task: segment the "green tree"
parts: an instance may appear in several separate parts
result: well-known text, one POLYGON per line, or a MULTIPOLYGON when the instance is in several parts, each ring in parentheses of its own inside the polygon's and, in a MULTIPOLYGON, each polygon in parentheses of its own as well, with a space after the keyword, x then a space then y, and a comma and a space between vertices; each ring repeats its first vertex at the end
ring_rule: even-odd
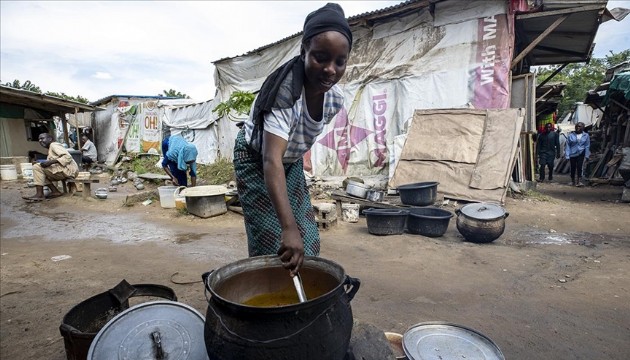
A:
POLYGON ((68 100, 82 103, 86 104, 90 102, 89 101, 88 99, 78 95, 76 97, 68 95, 64 93, 59 93, 47 91, 44 95, 52 96, 64 99, 64 100, 68 100))
POLYGON ((3 85, 17 89, 27 90, 32 92, 41 93, 42 93, 41 89, 37 86, 33 84, 30 80, 25 81, 22 85, 19 80, 18 81, 17 79, 12 82, 8 82, 3 85))
POLYGON ((233 119, 230 113, 233 111, 240 115, 249 114, 252 104, 255 98, 254 94, 250 92, 237 90, 230 95, 229 99, 225 101, 218 104, 213 110, 220 117, 228 116, 229 118, 233 119))
MULTIPOLYGON (((12 82, 8 82, 3 85, 18 89, 26 90, 37 93, 42 93, 42 91, 39 87, 32 83, 29 79, 22 84, 17 79, 12 82)), ((76 97, 68 95, 62 92, 60 93, 48 91, 44 93, 45 95, 57 97, 62 99, 67 100, 78 102, 86 104, 90 102, 88 99, 78 95, 76 97)))
POLYGON ((180 98, 191 99, 189 98, 191 97, 186 94, 180 92, 173 89, 168 89, 170 90, 163 90, 163 92, 164 96, 169 97, 180 98))
MULTIPOLYGON (((606 70, 623 62, 630 60, 630 48, 619 53, 615 53, 611 52, 603 58, 592 58, 588 64, 578 63, 569 64, 549 81, 552 82, 561 82, 565 84, 564 95, 558 106, 558 112, 561 116, 567 111, 571 110, 576 102, 584 101, 589 90, 593 90, 599 85, 604 82, 606 70)), ((540 67, 536 77, 537 83, 540 83, 551 75, 558 67, 540 67)))

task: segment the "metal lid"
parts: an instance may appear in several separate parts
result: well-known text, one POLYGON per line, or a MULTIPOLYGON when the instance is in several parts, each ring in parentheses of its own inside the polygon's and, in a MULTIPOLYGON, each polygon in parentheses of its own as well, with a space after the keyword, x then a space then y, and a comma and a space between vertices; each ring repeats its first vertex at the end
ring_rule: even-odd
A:
POLYGON ((442 322, 426 322, 412 326, 403 336, 403 349, 406 355, 410 360, 439 359, 467 359, 490 360, 503 360, 505 359, 501 351, 495 343, 484 335, 472 329, 459 325, 442 322))
POLYGON ((463 214, 469 217, 474 219, 487 220, 496 219, 504 216, 505 212, 504 208, 499 205, 494 204, 490 203, 471 203, 473 204, 468 204, 462 207, 460 210, 463 214))
POLYGON ((198 186, 186 188, 180 192, 180 195, 187 197, 197 197, 208 196, 223 195, 225 194, 230 190, 226 187, 221 185, 206 185, 204 186, 198 186))
POLYGON ((205 318, 192 307, 178 302, 170 301, 153 301, 136 305, 120 313, 107 323, 98 333, 92 342, 87 356, 88 360, 110 359, 114 358, 122 360, 147 359, 208 359, 204 337, 204 328, 205 318))

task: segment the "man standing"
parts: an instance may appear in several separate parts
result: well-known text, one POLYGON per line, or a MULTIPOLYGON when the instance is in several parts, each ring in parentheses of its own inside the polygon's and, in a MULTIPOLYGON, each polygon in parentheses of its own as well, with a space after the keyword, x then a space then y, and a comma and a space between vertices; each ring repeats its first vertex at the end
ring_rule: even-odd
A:
POLYGON ((551 123, 547 123, 542 133, 538 137, 536 145, 536 150, 539 161, 540 168, 539 169, 539 182, 543 182, 545 178, 545 166, 549 167, 549 181, 552 181, 553 178, 554 158, 560 158, 560 150, 559 137, 557 133, 553 131, 553 126, 551 123))
MULTIPOLYGON (((54 184, 57 181, 76 177, 79 172, 78 166, 68 151, 62 144, 53 141, 53 137, 47 133, 41 133, 38 138, 39 144, 48 149, 47 160, 41 163, 35 163, 33 166, 33 172, 34 182, 36 189, 36 195, 29 197, 24 197, 25 200, 32 201, 42 201, 46 198, 43 189, 45 185, 51 189, 51 193, 48 198, 60 197, 62 194, 54 184)), ((71 194, 76 190, 75 185, 71 183, 68 187, 71 194)))
POLYGON ((575 131, 570 133, 565 144, 565 158, 570 161, 570 172, 572 181, 572 185, 579 187, 584 186, 581 180, 583 173, 583 165, 585 158, 587 161, 590 157, 590 135, 584 131, 585 126, 583 122, 578 122, 575 126, 575 131))
POLYGON ((97 161, 97 150, 93 142, 89 139, 87 135, 82 135, 81 139, 84 144, 81 149, 82 155, 82 164, 86 164, 85 168, 89 168, 89 166, 97 161))

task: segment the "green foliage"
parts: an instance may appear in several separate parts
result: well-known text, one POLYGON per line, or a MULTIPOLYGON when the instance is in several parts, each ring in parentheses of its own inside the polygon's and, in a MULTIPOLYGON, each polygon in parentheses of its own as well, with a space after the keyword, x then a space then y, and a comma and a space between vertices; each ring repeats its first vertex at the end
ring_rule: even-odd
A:
POLYGON ((168 89, 170 90, 163 90, 163 92, 164 96, 169 97, 180 98, 191 99, 189 98, 191 97, 186 94, 180 92, 173 89, 168 89))
POLYGON ((52 96, 60 98, 67 100, 78 102, 86 104, 89 103, 89 100, 79 95, 75 97, 73 96, 66 95, 65 93, 61 93, 51 92, 49 91, 45 93, 45 95, 52 96))
MULTIPOLYGON (((566 84, 564 91, 564 96, 560 102, 558 108, 558 112, 561 116, 567 111, 571 110, 575 102, 579 102, 584 101, 589 90, 593 90, 599 85, 604 82, 606 70, 623 62, 630 60, 630 49, 628 49, 616 54, 612 52, 604 58, 593 58, 588 64, 576 63, 569 64, 553 78, 549 82, 561 82, 566 84)), ((549 75, 558 67, 540 67, 536 79, 537 83, 540 83, 549 77, 549 75)))
POLYGON ((151 173, 158 173, 162 170, 155 167, 155 165, 160 158, 157 156, 135 156, 131 161, 130 170, 134 171, 136 174, 151 173))
MULTIPOLYGON (((17 79, 12 82, 8 82, 3 85, 14 88, 25 90, 41 94, 43 91, 29 80, 28 80, 21 84, 17 79)), ((78 102, 86 104, 89 103, 89 100, 79 95, 75 97, 68 95, 62 92, 60 93, 48 91, 45 94, 45 95, 57 97, 62 99, 67 100, 78 102)))
POLYGON ((219 185, 228 183, 230 181, 235 180, 234 167, 232 161, 226 158, 219 158, 212 164, 207 165, 197 164, 197 173, 198 183, 202 178, 208 185, 219 185))
POLYGON ((219 117, 223 117, 227 116, 230 118, 232 118, 230 114, 233 111, 240 115, 249 114, 252 104, 256 96, 253 93, 245 91, 234 91, 230 96, 228 100, 217 105, 213 110, 219 117))
POLYGON ((26 90, 38 93, 42 93, 41 89, 37 86, 33 84, 32 84, 30 80, 25 81, 22 85, 18 79, 17 81, 17 79, 12 82, 8 82, 3 85, 17 89, 19 89, 26 90))

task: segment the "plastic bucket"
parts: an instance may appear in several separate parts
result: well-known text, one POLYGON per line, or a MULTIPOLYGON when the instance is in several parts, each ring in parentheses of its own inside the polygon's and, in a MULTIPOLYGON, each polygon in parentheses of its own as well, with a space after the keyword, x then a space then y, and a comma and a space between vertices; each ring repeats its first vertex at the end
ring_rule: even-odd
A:
POLYGON ((355 223, 359 221, 359 211, 360 205, 358 204, 347 203, 343 203, 341 207, 342 207, 342 220, 345 222, 355 223))
POLYGON ((20 163, 21 172, 23 180, 24 179, 33 179, 33 165, 30 163, 20 163))
POLYGON ((3 180, 17 180, 17 173, 16 166, 11 164, 12 165, 0 165, 0 178, 3 180))
POLYGON ((179 188, 176 186, 162 186, 158 188, 160 200, 160 204, 162 208, 176 208, 175 197, 175 191, 179 188))

